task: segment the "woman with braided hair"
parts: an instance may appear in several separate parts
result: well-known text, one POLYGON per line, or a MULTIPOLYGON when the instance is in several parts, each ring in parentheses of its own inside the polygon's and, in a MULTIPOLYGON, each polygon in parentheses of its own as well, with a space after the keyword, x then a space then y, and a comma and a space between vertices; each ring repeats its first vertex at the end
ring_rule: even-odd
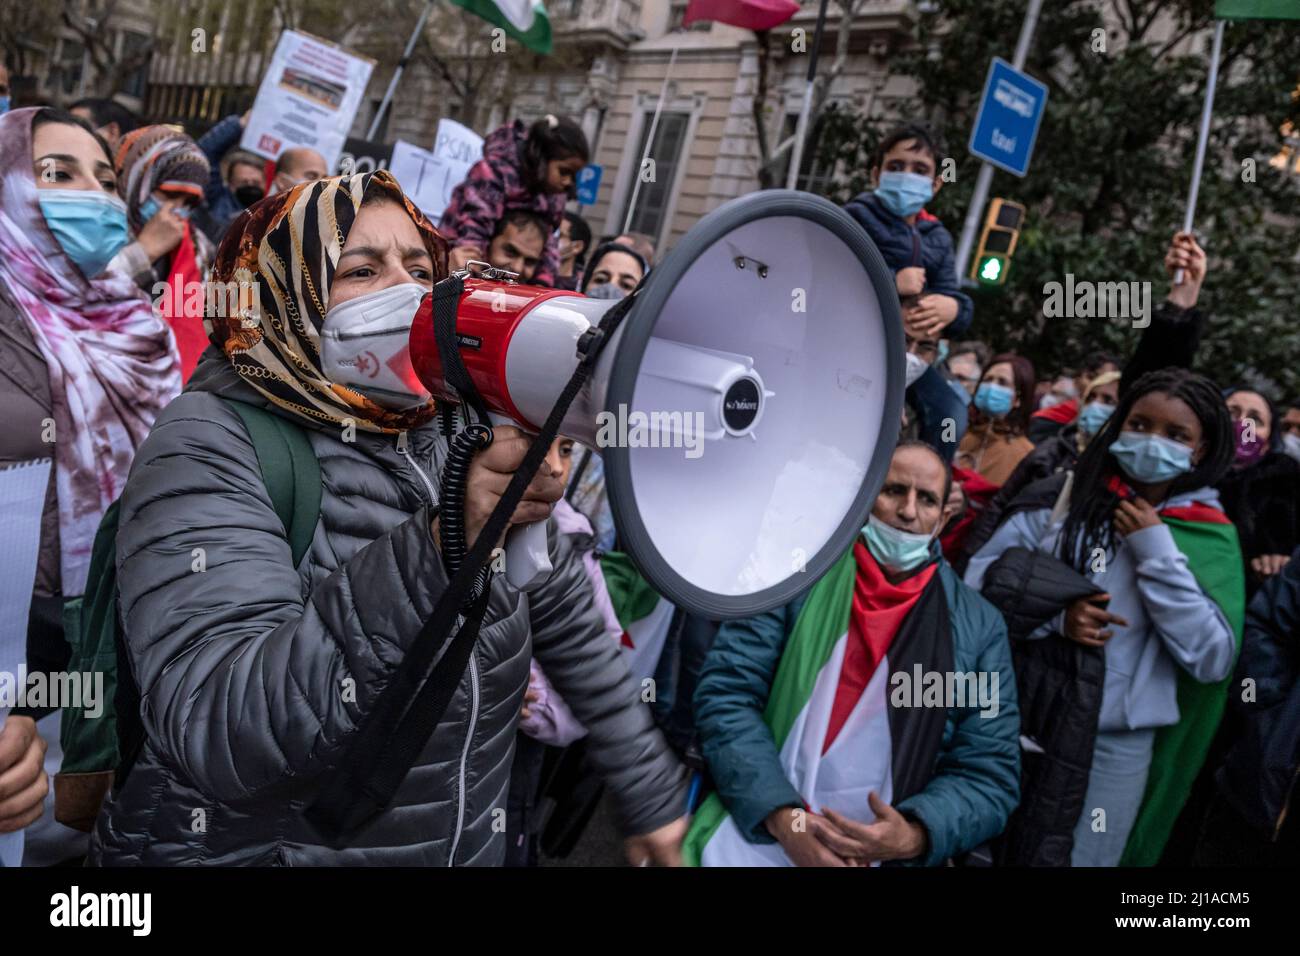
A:
MULTIPOLYGON (((1080 777, 1074 791, 1052 794, 1052 806, 1082 807, 1073 829, 1069 865, 1152 864, 1157 860, 1204 756, 1223 711, 1228 680, 1239 644, 1244 606, 1243 574, 1235 529, 1224 514, 1213 485, 1226 473, 1234 451, 1232 424, 1218 388, 1206 378, 1183 369, 1168 368, 1143 375, 1123 397, 1113 415, 1083 453, 1075 470, 1034 483, 1013 501, 1000 528, 970 561, 966 582, 980 588, 989 570, 1010 548, 1019 547, 1052 556, 1092 582, 1096 592, 1072 601, 1021 643, 1068 640, 1105 660, 1096 714, 1077 714, 1077 727, 1096 730, 1086 782, 1080 777)), ((1059 708, 1079 707, 1077 689, 1028 681, 1017 661, 1018 677, 1028 713, 1036 694, 1051 695, 1059 708)), ((1021 806, 1041 806, 1041 796, 1026 789, 1021 806)))

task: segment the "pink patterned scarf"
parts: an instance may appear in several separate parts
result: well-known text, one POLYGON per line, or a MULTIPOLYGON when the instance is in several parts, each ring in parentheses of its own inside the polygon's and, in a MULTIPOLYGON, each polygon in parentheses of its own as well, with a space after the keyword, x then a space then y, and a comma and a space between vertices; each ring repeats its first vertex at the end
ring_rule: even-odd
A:
POLYGON ((180 390, 179 360, 172 334, 131 279, 112 271, 88 282, 51 234, 39 206, 32 151, 31 123, 36 109, 19 109, 0 116, 0 282, 19 310, 48 366, 54 421, 54 451, 60 527, 62 593, 67 597, 83 594, 93 539, 104 511, 121 493, 134 455, 159 412, 180 390))

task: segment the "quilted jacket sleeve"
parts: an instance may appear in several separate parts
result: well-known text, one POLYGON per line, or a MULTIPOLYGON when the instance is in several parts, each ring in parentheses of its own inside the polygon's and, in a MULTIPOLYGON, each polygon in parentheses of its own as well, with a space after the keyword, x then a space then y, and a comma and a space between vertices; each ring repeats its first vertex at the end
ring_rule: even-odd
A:
POLYGON ((555 569, 546 582, 529 596, 534 655, 580 722, 588 729, 588 757, 611 790, 620 827, 628 836, 647 833, 685 815, 686 772, 653 722, 649 707, 643 702, 642 689, 627 668, 617 642, 611 638, 603 618, 596 609, 590 580, 567 536, 556 533, 553 522, 548 524, 551 558, 555 569))
POLYGON ((929 835, 928 853, 908 863, 935 867, 955 855, 967 852, 1002 832, 1019 799, 1020 760, 1019 751, 1020 720, 1015 679, 1005 625, 992 606, 968 592, 953 606, 953 629, 966 628, 966 634, 953 636, 972 649, 972 657, 959 658, 958 668, 972 670, 985 680, 993 706, 972 706, 950 709, 951 729, 938 756, 933 777, 922 790, 896 805, 901 814, 921 821, 929 835))
POLYGON ((758 843, 775 842, 763 823, 771 812, 786 806, 801 807, 805 802, 785 774, 772 732, 762 718, 795 613, 788 606, 746 619, 727 621, 721 626, 710 649, 695 692, 694 703, 702 748, 719 795, 746 840, 758 843))
POLYGON ((214 800, 235 804, 291 779, 311 778, 338 753, 392 675, 447 583, 424 509, 377 538, 304 595, 282 524, 269 500, 251 443, 237 414, 212 394, 188 391, 166 409, 137 455, 123 496, 117 555, 120 610, 133 672, 141 691, 143 724, 159 754, 214 800))
POLYGON ((955 255, 951 235, 945 228, 936 228, 927 233, 926 241, 932 248, 927 250, 930 263, 926 269, 926 292, 948 296, 956 300, 958 307, 957 315, 944 331, 945 336, 956 339, 966 335, 973 321, 973 300, 961 290, 960 281, 956 274, 955 255))
POLYGON ((471 167, 466 179, 455 188, 452 200, 439 225, 440 230, 450 237, 454 247, 476 247, 483 256, 487 254, 494 228, 504 214, 506 194, 504 181, 487 160, 480 160, 471 167))

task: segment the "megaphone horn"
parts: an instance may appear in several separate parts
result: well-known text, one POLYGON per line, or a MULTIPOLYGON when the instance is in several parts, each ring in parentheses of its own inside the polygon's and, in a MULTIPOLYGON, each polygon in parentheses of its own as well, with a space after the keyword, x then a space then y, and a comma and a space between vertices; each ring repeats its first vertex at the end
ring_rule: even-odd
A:
MULTIPOLYGON (((658 593, 680 607, 713 620, 751 615, 787 602, 807 588, 847 550, 863 525, 884 476, 897 438, 904 387, 904 341, 894 278, 865 232, 843 211, 825 199, 801 192, 771 189, 732 200, 703 218, 648 277, 561 425, 561 433, 601 451, 614 519, 623 546, 658 593)), ((455 325, 459 355, 490 412, 535 433, 546 419, 579 360, 582 339, 617 302, 488 278, 470 277, 459 303, 455 325)), ((444 400, 460 400, 445 381, 433 333, 432 303, 427 297, 411 330, 412 368, 429 390, 444 400)))

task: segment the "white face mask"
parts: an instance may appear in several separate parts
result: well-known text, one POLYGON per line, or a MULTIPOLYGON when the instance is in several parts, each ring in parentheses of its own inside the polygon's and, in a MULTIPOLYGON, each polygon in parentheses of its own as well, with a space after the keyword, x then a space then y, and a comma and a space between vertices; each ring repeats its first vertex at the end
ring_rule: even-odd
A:
POLYGON ((1282 439, 1282 451, 1300 463, 1300 436, 1290 433, 1285 433, 1282 439))
POLYGON ((330 380, 358 391, 383 407, 399 411, 425 404, 432 396, 415 374, 409 355, 409 337, 415 315, 428 289, 418 283, 404 283, 366 294, 329 308, 321 330, 322 371, 330 380))
POLYGON ((905 386, 909 387, 918 379, 920 378, 929 367, 927 363, 914 353, 908 352, 906 355, 905 386))

